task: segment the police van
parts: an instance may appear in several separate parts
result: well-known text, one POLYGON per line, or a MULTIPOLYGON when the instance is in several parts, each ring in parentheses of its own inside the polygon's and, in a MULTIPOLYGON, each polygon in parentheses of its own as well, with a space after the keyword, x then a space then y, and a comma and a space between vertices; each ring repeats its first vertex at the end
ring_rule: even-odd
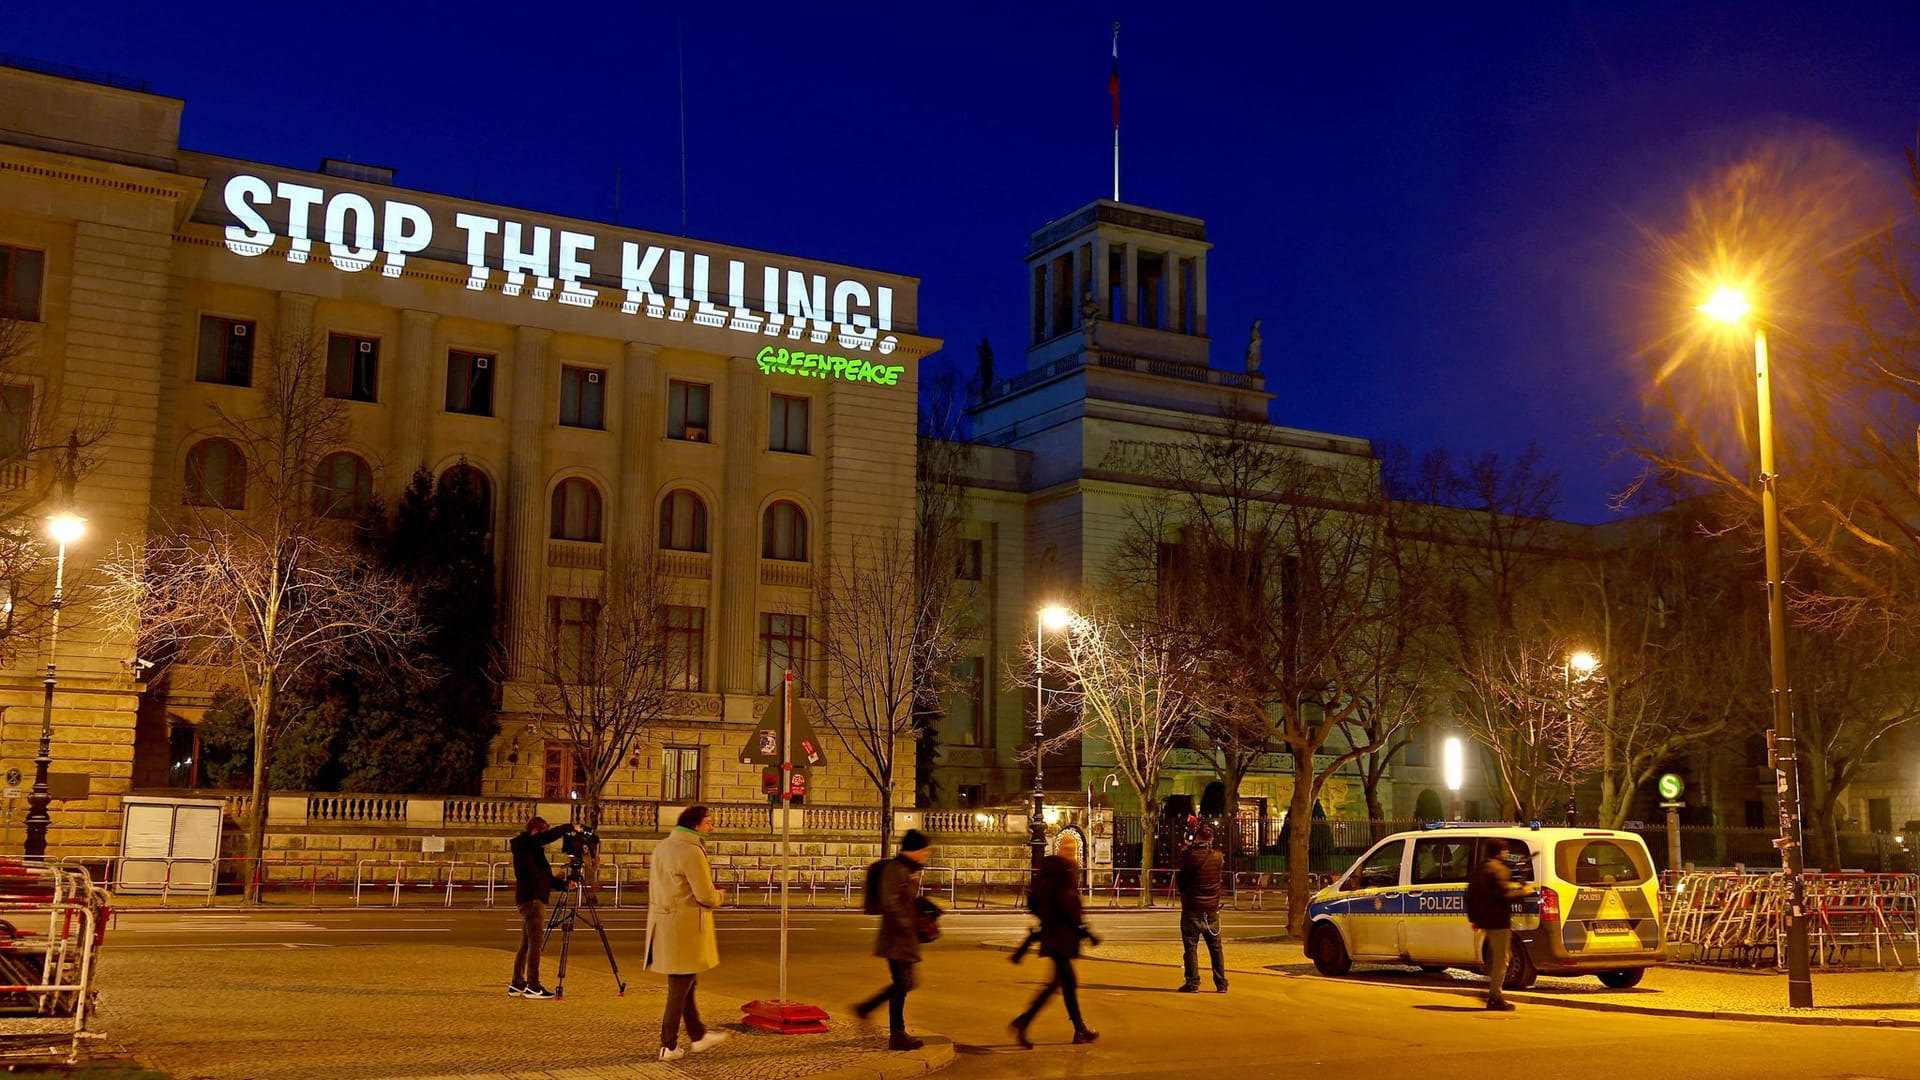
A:
POLYGON ((1635 834, 1611 830, 1493 825, 1438 824, 1423 831, 1393 834, 1374 845, 1341 877, 1310 899, 1305 951, 1320 973, 1335 976, 1347 973, 1354 962, 1412 964, 1430 972, 1456 968, 1486 970, 1485 934, 1469 925, 1464 904, 1468 875, 1485 857, 1486 841, 1497 836, 1508 843, 1506 859, 1515 882, 1535 889, 1513 904, 1513 948, 1504 986, 1524 990, 1539 975, 1596 974, 1608 988, 1629 988, 1640 982, 1646 968, 1667 959, 1659 912, 1658 880, 1644 842, 1635 834))

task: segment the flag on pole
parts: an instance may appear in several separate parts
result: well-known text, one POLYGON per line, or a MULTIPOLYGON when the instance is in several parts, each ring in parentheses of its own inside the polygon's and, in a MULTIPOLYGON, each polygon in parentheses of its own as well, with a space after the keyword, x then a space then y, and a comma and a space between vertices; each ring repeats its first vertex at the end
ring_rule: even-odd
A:
POLYGON ((1118 39, 1119 25, 1117 21, 1113 26, 1112 65, 1109 84, 1109 93, 1112 99, 1113 121, 1114 130, 1118 130, 1120 121, 1119 116, 1119 110, 1120 80, 1118 68, 1118 39))

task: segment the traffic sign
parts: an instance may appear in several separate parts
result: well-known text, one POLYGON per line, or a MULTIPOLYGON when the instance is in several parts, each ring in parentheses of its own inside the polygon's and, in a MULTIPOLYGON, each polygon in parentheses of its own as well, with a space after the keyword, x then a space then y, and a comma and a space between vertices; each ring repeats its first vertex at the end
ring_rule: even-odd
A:
POLYGON ((1681 777, 1673 773, 1665 773, 1658 778, 1657 785, 1659 794, 1665 799, 1670 800, 1678 799, 1684 789, 1684 783, 1681 777))

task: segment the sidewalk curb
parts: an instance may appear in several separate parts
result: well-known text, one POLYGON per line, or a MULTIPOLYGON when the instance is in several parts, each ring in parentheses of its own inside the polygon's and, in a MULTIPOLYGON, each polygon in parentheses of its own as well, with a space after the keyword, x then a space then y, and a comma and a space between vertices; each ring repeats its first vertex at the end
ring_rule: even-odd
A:
MULTIPOLYGON (((1715 1010, 1695 1010, 1588 1000, 1574 1000, 1538 995, 1523 991, 1508 991, 1505 996, 1512 1001, 1550 1007, 1680 1018, 1812 1026, 1878 1028, 1920 1028, 1920 1020, 1878 1017, 1859 1018, 1825 1015, 1788 1015, 1715 1010)), ((1233 973, 1351 985, 1359 985, 1352 980, 1309 973, 1278 971, 1262 968, 1235 968, 1233 973)), ((1482 1000, 1485 992, 1476 989, 1410 984, 1394 984, 1392 988, 1482 1000)), ((1083 953, 1080 959, 1099 962, 1145 966, 1173 970, 1177 965, 1145 960, 1102 957, 1083 953)), ((992 942, 981 942, 979 948, 1011 953, 1015 947, 992 942)))
POLYGON ((944 1035, 930 1034, 922 1036, 924 1044, 920 1050, 907 1052, 889 1052, 885 1057, 885 1063, 878 1066, 851 1066, 825 1072, 805 1074, 801 1080, 900 1080, 933 1072, 945 1067, 955 1061, 956 1053, 954 1043, 944 1035))

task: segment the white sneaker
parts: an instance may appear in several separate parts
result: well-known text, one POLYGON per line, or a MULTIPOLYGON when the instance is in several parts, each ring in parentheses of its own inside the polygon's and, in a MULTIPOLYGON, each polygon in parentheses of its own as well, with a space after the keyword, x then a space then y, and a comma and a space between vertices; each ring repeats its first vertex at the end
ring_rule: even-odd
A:
POLYGON ((663 1061, 672 1061, 677 1060, 685 1056, 687 1052, 686 1048, 670 1047, 663 1047, 659 1050, 658 1060, 663 1061))
POLYGON ((723 1042, 730 1036, 730 1032, 722 1030, 709 1030, 705 1035, 691 1043, 689 1049, 696 1054, 709 1049, 723 1042))

